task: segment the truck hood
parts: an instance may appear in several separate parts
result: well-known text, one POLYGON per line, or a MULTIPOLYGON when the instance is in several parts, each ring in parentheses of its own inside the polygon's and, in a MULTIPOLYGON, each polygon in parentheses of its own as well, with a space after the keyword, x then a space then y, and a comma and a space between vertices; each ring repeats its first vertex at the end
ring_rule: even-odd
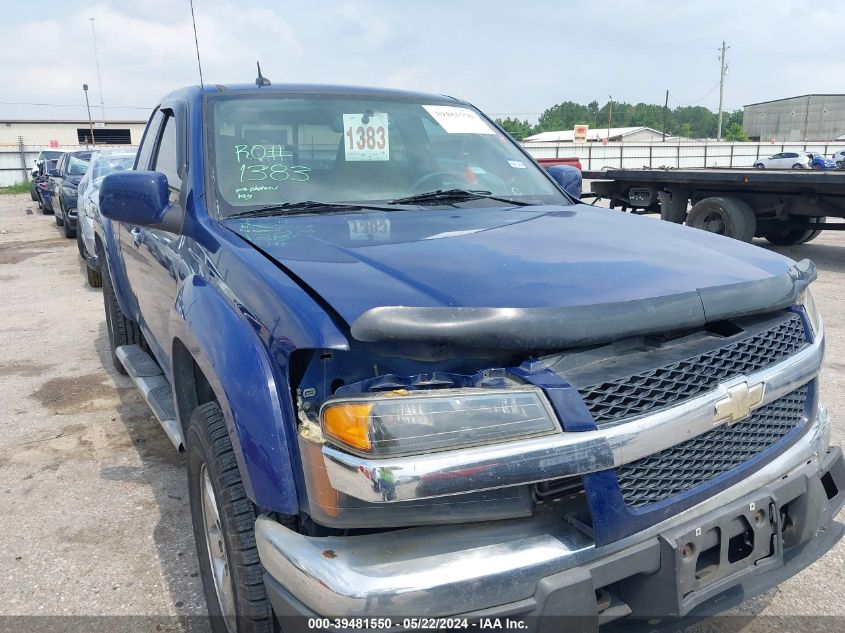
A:
POLYGON ((766 250, 714 234, 648 218, 580 204, 569 206, 534 206, 518 208, 465 208, 398 210, 394 212, 333 213, 224 220, 225 225, 266 254, 346 322, 354 338, 364 341, 408 341, 449 342, 475 346, 533 347, 585 344, 635 333, 685 327, 789 305, 816 274, 810 261, 794 267, 792 260, 766 250))

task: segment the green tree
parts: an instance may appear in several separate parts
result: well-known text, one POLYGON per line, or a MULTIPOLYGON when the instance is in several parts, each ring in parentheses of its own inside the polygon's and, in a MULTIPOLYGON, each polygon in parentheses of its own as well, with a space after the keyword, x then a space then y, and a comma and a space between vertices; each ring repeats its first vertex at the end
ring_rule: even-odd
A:
POLYGON ((525 138, 535 133, 534 127, 526 120, 521 120, 509 117, 504 119, 496 119, 496 122, 517 140, 521 141, 525 138))
POLYGON ((680 125, 677 129, 677 136, 685 138, 694 138, 694 134, 693 129, 690 123, 686 122, 680 125))
POLYGON ((723 139, 727 141, 748 141, 749 137, 743 128, 741 124, 734 122, 729 125, 723 132, 723 139))
POLYGON ((566 101, 545 110, 540 116, 537 127, 539 131, 547 131, 570 130, 577 124, 589 124, 591 119, 588 107, 571 101, 566 101))

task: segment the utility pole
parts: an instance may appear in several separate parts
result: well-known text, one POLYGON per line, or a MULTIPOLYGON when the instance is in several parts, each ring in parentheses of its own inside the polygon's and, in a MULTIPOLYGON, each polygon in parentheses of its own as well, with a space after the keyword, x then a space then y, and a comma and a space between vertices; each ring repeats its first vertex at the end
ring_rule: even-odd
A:
POLYGON ((665 142, 666 136, 667 121, 668 111, 668 105, 669 91, 667 88, 666 92, 663 113, 662 138, 662 142, 665 142))
POLYGON ((83 87, 88 115, 89 127, 90 132, 91 144, 93 145, 95 144, 94 133, 94 129, 92 121, 88 96, 88 84, 83 83, 82 87, 83 87))
POLYGON ((717 136, 717 141, 721 141, 722 131, 723 109, 724 86, 725 78, 728 70, 728 66, 726 62, 726 52, 730 47, 726 45, 724 39, 722 42, 720 57, 720 82, 719 105, 718 113, 717 136))
MULTIPOLYGON (((100 70, 96 37, 96 33, 94 25, 94 18, 89 18, 91 24, 95 56, 95 60, 97 73, 100 101, 101 111, 103 122, 105 122, 105 117, 103 96, 100 70)), ((90 119, 90 112, 89 117, 90 119)))
POLYGON ((608 124, 607 135, 607 139, 610 143, 610 132, 612 120, 612 107, 613 103, 612 96, 608 94, 609 102, 608 124))

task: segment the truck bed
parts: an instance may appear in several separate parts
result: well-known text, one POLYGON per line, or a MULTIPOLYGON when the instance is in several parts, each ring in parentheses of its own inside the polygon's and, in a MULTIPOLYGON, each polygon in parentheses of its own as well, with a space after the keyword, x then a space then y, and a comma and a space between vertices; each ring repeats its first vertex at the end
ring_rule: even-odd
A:
POLYGON ((845 195, 845 171, 792 170, 728 169, 703 168, 699 169, 614 169, 598 171, 583 171, 584 180, 599 180, 623 182, 629 184, 648 186, 665 185, 684 185, 703 190, 715 189, 726 191, 752 190, 758 192, 793 192, 804 191, 826 195, 845 195))

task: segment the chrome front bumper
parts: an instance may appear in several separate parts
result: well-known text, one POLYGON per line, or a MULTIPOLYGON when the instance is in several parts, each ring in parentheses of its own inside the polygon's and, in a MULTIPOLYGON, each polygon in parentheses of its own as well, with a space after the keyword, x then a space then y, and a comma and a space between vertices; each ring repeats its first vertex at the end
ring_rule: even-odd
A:
POLYGON ((821 323, 814 342, 783 361, 759 371, 725 381, 712 391, 678 405, 625 423, 593 431, 568 433, 430 454, 390 458, 369 458, 350 454, 327 445, 321 448, 327 474, 334 490, 370 503, 388 503, 456 494, 526 484, 601 471, 627 464, 669 448, 713 429, 716 406, 732 388, 742 383, 765 385, 760 407, 765 406, 809 382, 818 375, 824 352, 824 332, 821 323), (391 471, 395 484, 395 494, 387 502, 372 481, 383 468, 391 471))
MULTIPOLYGON (((256 522, 255 534, 260 559, 265 571, 304 612, 322 615, 365 616, 455 615, 496 608, 500 613, 537 611, 537 600, 549 578, 572 570, 588 586, 602 587, 629 574, 655 574, 660 564, 659 543, 667 532, 692 524, 752 496, 767 495, 774 499, 787 483, 808 493, 820 489, 820 479, 835 461, 841 470, 842 455, 839 449, 829 450, 829 416, 822 405, 806 433, 778 457, 736 485, 667 520, 635 535, 600 547, 558 515, 543 511, 531 518, 460 525, 406 529, 370 535, 345 537, 306 537, 283 526, 264 514, 256 522)), ((830 507, 821 528, 830 523, 838 507, 830 507)), ((844 484, 835 501, 840 508, 845 491, 844 484)))

